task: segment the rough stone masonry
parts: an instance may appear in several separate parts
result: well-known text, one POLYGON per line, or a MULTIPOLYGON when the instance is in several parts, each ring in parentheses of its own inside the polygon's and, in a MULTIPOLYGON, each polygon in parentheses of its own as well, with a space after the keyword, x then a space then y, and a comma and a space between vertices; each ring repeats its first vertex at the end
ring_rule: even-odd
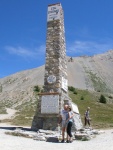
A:
POLYGON ((76 105, 71 102, 71 100, 68 95, 68 89, 67 70, 66 50, 65 41, 64 21, 64 16, 62 7, 60 3, 56 4, 48 5, 47 18, 47 29, 46 48, 46 62, 45 67, 44 86, 44 92, 39 94, 39 96, 37 108, 32 124, 32 129, 38 129, 55 130, 57 126, 59 115, 64 103, 67 103, 71 105, 76 113, 77 113, 75 118, 76 122, 76 127, 80 129, 82 125, 79 113, 78 108, 76 105))

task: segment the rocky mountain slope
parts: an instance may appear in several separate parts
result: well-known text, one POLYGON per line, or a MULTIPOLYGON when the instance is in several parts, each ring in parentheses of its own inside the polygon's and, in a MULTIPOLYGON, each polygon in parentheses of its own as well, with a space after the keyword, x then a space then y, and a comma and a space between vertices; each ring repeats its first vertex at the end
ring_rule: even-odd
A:
MULTIPOLYGON (((72 62, 69 57, 67 57, 68 75, 68 85, 70 86, 74 86, 75 88, 84 89, 101 92, 112 93, 113 91, 113 50, 111 50, 103 54, 96 55, 91 57, 87 56, 77 57, 73 57, 72 62)), ((33 93, 33 89, 35 85, 43 85, 44 81, 44 66, 42 66, 37 68, 20 72, 17 73, 4 78, 0 78, 0 102, 5 102, 6 100, 9 106, 12 101, 14 105, 15 106, 19 104, 23 102, 21 101, 31 101, 31 99, 35 98, 33 93)))
POLYGON ((69 85, 71 85, 77 88, 84 89, 99 91, 106 92, 113 92, 113 50, 112 50, 103 54, 92 56, 94 57, 83 56, 85 57, 79 57, 73 58, 74 62, 72 63, 68 63, 68 69, 69 85))

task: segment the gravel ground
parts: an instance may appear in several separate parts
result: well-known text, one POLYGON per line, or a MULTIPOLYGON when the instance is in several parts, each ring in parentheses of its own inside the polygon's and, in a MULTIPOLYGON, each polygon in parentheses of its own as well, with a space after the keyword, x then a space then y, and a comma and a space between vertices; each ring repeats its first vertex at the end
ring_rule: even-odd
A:
MULTIPOLYGON (((111 129, 107 130, 105 130, 105 133, 96 136, 96 137, 89 141, 78 141, 76 140, 72 143, 54 143, 38 141, 32 139, 28 139, 23 137, 17 137, 9 135, 5 135, 7 134, 3 133, 9 130, 0 129, 0 150, 46 150, 44 149, 51 150, 51 149, 58 150, 64 150, 62 149, 69 150, 101 150, 112 150, 113 148, 113 133, 111 129)), ((3 124, 0 124, 0 126, 4 127, 3 126, 3 124)))

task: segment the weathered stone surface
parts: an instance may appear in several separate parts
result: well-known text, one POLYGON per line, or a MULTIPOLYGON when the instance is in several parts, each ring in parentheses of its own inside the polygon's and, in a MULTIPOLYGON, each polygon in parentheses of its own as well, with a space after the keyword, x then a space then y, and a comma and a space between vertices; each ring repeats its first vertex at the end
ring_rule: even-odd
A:
POLYGON ((95 136, 106 132, 104 132, 104 131, 92 129, 91 128, 87 129, 85 128, 83 128, 78 131, 76 131, 74 135, 76 140, 80 140, 84 141, 91 140, 91 139, 97 137, 95 136))
MULTIPOLYGON (((56 131, 49 130, 45 130, 39 129, 39 131, 38 132, 28 131, 21 129, 16 129, 16 130, 5 132, 7 134, 15 136, 21 136, 27 138, 31 138, 35 140, 41 141, 54 142, 61 142, 62 139, 61 130, 56 129, 58 130, 56 131)), ((98 130, 90 130, 90 131, 86 129, 84 129, 84 131, 86 133, 80 133, 83 132, 83 129, 81 132, 80 130, 75 132, 72 132, 73 138, 73 140, 78 140, 85 141, 92 140, 90 139, 94 138, 100 134, 106 133, 104 131, 98 130)), ((65 142, 66 140, 66 135, 65 137, 65 142)))
POLYGON ((77 133, 75 135, 75 139, 78 140, 82 140, 82 138, 88 136, 87 134, 77 133))
POLYGON ((46 141, 46 138, 43 136, 38 136, 34 138, 34 140, 41 141, 46 141))
POLYGON ((40 136, 45 136, 47 134, 43 133, 39 133, 38 131, 37 135, 40 136))
POLYGON ((17 136, 21 136, 27 138, 32 138, 37 135, 35 134, 37 133, 31 132, 29 132, 21 130, 17 130, 8 132, 5 133, 10 135, 17 136))
POLYGON ((91 136, 87 135, 85 136, 83 136, 81 140, 83 141, 87 141, 91 140, 91 136))
POLYGON ((39 129, 39 131, 37 132, 41 133, 45 133, 47 136, 48 134, 51 135, 55 134, 55 132, 51 130, 45 130, 39 129))
POLYGON ((61 86, 61 84, 60 83, 56 83, 55 87, 60 88, 61 86))
POLYGON ((73 126, 75 127, 73 127, 75 131, 78 130, 80 130, 83 126, 81 120, 80 114, 76 114, 76 112, 73 118, 74 121, 73 126))
POLYGON ((104 131, 92 130, 92 133, 95 134, 99 134, 106 133, 104 131))

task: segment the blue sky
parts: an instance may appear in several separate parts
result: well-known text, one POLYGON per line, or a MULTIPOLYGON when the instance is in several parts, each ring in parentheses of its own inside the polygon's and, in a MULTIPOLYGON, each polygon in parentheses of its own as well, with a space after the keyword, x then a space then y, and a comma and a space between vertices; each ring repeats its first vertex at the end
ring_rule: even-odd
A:
POLYGON ((47 8, 48 4, 56 3, 60 1, 64 10, 65 25, 66 47, 67 55, 75 57, 85 55, 93 55, 102 53, 107 51, 113 48, 113 0, 54 0, 0 0, 0 63, 0 78, 4 77, 9 75, 20 71, 38 67, 45 63, 45 48, 46 40, 47 12, 47 8))

